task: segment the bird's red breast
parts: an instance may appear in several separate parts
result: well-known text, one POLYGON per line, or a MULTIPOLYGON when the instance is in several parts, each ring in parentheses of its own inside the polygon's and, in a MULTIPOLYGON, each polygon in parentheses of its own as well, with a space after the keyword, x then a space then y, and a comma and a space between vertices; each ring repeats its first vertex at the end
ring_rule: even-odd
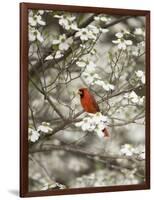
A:
MULTIPOLYGON (((100 112, 100 111, 99 107, 94 97, 87 88, 81 88, 80 90, 79 88, 80 100, 81 104, 85 112, 91 113, 95 113, 94 114, 98 112, 100 112)), ((107 129, 105 127, 104 130, 102 130, 104 134, 104 136, 109 137, 110 135, 107 129)))

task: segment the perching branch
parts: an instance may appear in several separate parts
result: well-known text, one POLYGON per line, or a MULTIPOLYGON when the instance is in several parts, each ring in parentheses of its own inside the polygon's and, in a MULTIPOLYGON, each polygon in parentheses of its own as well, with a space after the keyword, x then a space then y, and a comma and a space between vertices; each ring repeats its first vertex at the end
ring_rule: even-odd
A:
MULTIPOLYGON (((61 114, 55 105, 51 102, 50 102, 50 100, 47 95, 47 98, 48 102, 52 104, 51 105, 55 110, 58 114, 64 121, 63 123, 62 121, 62 123, 57 126, 59 127, 54 128, 51 134, 47 135, 44 136, 43 140, 47 139, 54 135, 61 130, 65 128, 71 124, 75 122, 79 121, 82 119, 76 120, 80 115, 84 113, 84 111, 82 110, 75 114, 72 119, 65 119, 60 116, 61 114)), ((114 93, 107 97, 102 100, 101 100, 98 102, 99 104, 102 103, 108 99, 109 99, 119 96, 119 95, 127 93, 132 91, 133 90, 135 89, 133 88, 131 88, 131 89, 118 92, 114 94, 114 93)), ((34 86, 38 91, 44 95, 44 92, 41 91, 33 81, 32 82, 34 86)), ((125 125, 130 123, 134 123, 135 118, 126 123, 120 124, 118 125, 122 126, 120 125, 125 125)), ((34 146, 38 143, 40 142, 38 141, 32 146, 34 146)), ((137 88, 140 87, 139 85, 137 88)))

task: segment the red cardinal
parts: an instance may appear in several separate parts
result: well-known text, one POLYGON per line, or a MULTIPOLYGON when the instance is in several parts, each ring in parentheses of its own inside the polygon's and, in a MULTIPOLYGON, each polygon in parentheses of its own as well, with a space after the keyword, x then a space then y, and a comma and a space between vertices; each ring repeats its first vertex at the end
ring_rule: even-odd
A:
MULTIPOLYGON (((94 97, 87 88, 81 88, 80 90, 79 88, 78 94, 79 92, 81 104, 85 112, 91 113, 95 113, 100 112, 99 106, 98 105, 94 97)), ((105 128, 101 131, 103 132, 105 137, 109 137, 110 135, 107 129, 105 128)))

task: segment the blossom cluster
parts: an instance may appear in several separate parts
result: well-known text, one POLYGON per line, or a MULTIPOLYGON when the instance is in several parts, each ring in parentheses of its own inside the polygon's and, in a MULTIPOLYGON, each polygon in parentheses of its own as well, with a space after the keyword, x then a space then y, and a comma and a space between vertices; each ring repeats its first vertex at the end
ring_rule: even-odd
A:
POLYGON ((105 91, 114 90, 114 85, 111 84, 103 81, 100 76, 96 73, 96 64, 92 61, 87 61, 81 60, 76 62, 77 66, 81 68, 85 68, 83 73, 82 74, 83 78, 84 77, 85 82, 89 85, 97 85, 102 87, 105 91))
POLYGON ((51 128, 50 127, 50 123, 44 122, 42 122, 42 124, 38 126, 37 130, 35 130, 31 128, 28 129, 29 135, 29 139, 28 137, 29 141, 30 141, 34 143, 35 142, 40 138, 41 134, 41 133, 50 134, 51 133, 53 129, 51 128))
POLYGON ((128 93, 127 92, 124 96, 124 98, 126 98, 130 101, 135 104, 142 105, 143 105, 145 97, 143 96, 141 97, 137 95, 133 90, 132 92, 128 93))
POLYGON ((29 41, 33 42, 34 41, 38 40, 39 42, 43 42, 43 37, 38 29, 38 26, 44 26, 47 24, 43 21, 42 16, 44 13, 44 11, 42 10, 38 10, 40 11, 34 12, 30 11, 29 14, 29 41))
POLYGON ((76 20, 76 17, 72 15, 67 13, 68 14, 58 15, 54 15, 54 17, 59 19, 59 23, 64 29, 69 30, 78 30, 77 24, 75 20, 76 20))
POLYGON ((141 28, 135 28, 134 31, 130 32, 126 30, 124 30, 120 32, 118 32, 115 34, 116 40, 112 40, 112 44, 113 43, 118 46, 116 47, 121 50, 126 50, 127 48, 127 47, 131 46, 132 48, 131 47, 132 55, 134 56, 138 56, 142 53, 144 53, 145 49, 145 30, 141 28), (134 38, 137 43, 135 44, 133 44, 133 40, 134 38))
POLYGON ((31 41, 32 42, 38 40, 36 41, 43 42, 43 38, 41 34, 36 28, 32 27, 29 26, 29 41, 31 41))
POLYGON ((142 84, 145 84, 145 73, 143 71, 139 70, 135 72, 136 77, 140 80, 142 84))
POLYGON ((102 14, 101 15, 95 16, 94 19, 96 22, 102 23, 106 23, 110 21, 112 19, 102 14))
POLYGON ((136 168, 132 169, 134 170, 128 170, 130 169, 123 168, 118 171, 113 169, 111 170, 106 167, 102 168, 104 169, 100 169, 93 172, 89 174, 83 175, 80 177, 78 177, 72 181, 71 186, 75 188, 96 187, 108 186, 115 185, 127 185, 138 184, 139 182, 138 178, 135 174, 136 172, 136 168))
POLYGON ((135 58, 136 57, 144 53, 145 51, 145 41, 142 41, 138 43, 137 44, 136 46, 132 46, 132 54, 135 58))
POLYGON ((84 118, 82 121, 76 123, 75 126, 78 127, 82 127, 80 128, 84 131, 95 132, 98 136, 102 138, 104 135, 103 130, 106 126, 107 121, 107 117, 102 115, 100 112, 98 112, 95 114, 88 113, 87 115, 89 116, 85 117, 84 118))
POLYGON ((65 185, 63 185, 59 183, 53 181, 51 182, 48 177, 44 177, 41 173, 37 172, 36 174, 35 172, 32 176, 32 179, 36 181, 37 183, 37 188, 38 186, 40 190, 56 189, 64 189, 66 188, 65 185))
POLYGON ((135 28, 134 33, 134 34, 138 36, 142 36, 145 37, 145 31, 141 28, 135 28))
POLYGON ((125 144, 121 146, 120 153, 122 155, 130 157, 128 156, 134 156, 138 159, 141 160, 145 160, 145 149, 144 147, 140 145, 141 146, 134 147, 130 144, 125 144))
POLYGON ((39 12, 39 10, 36 14, 32 13, 34 14, 29 15, 29 22, 30 26, 32 26, 36 27, 38 25, 42 25, 43 27, 46 23, 42 20, 42 16, 40 16, 44 13, 43 12, 39 12))
POLYGON ((108 32, 108 29, 104 29, 91 24, 89 25, 85 28, 82 28, 77 31, 75 35, 75 37, 79 37, 81 41, 85 42, 84 41, 92 40, 96 40, 99 35, 99 34, 108 32))
POLYGON ((52 54, 48 55, 45 59, 46 60, 52 60, 53 58, 57 59, 62 57, 64 52, 64 51, 68 50, 70 46, 71 46, 73 42, 73 38, 71 37, 67 38, 65 34, 63 34, 59 36, 59 38, 52 41, 52 45, 56 47, 57 47, 58 50, 56 51, 52 54))
POLYGON ((65 189, 66 187, 66 186, 56 182, 54 183, 50 184, 52 183, 48 183, 44 184, 42 188, 40 189, 44 191, 44 190, 48 190, 51 189, 49 190, 60 189, 65 189))
MULTIPOLYGON (((98 37, 99 37, 101 33, 105 33, 108 32, 108 29, 102 28, 98 25, 93 24, 89 24, 86 28, 79 28, 77 24, 77 21, 76 16, 68 13, 63 13, 62 15, 58 14, 54 15, 54 17, 58 19, 59 25, 63 27, 64 29, 68 31, 70 30, 76 31, 74 36, 75 38, 79 38, 82 41, 83 45, 82 43, 83 46, 85 42, 93 41, 96 41, 98 37)), ((73 42, 73 37, 67 37, 66 34, 62 34, 57 38, 52 41, 52 46, 54 50, 54 52, 46 57, 45 60, 49 60, 56 59, 60 58, 64 56, 64 51, 67 51, 71 46, 73 42)), ((105 23, 109 20, 107 17, 103 16, 100 15, 100 16, 95 17, 94 21, 101 21, 105 23)), ((35 34, 39 36, 34 36, 40 41, 41 41, 39 33, 35 34)))
POLYGON ((29 141, 34 142, 35 142, 39 139, 40 135, 40 133, 38 131, 31 128, 28 128, 29 138, 28 137, 29 141))
POLYGON ((112 40, 112 43, 116 44, 118 48, 118 49, 122 50, 126 50, 127 46, 129 46, 133 44, 132 40, 129 40, 125 39, 125 35, 128 34, 126 35, 131 34, 127 31, 123 32, 119 32, 115 34, 116 40, 112 40))
MULTIPOLYGON (((59 19, 59 25, 61 25, 64 29, 68 31, 68 30, 72 30, 77 31, 75 35, 75 37, 81 37, 79 38, 83 41, 87 41, 89 39, 96 39, 97 34, 101 32, 103 33, 109 31, 106 29, 99 28, 91 24, 86 28, 79 28, 77 24, 77 21, 76 16, 68 13, 64 13, 66 14, 58 15, 54 15, 54 17, 59 19)), ((99 22, 107 23, 107 22, 111 19, 103 15, 99 15, 94 17, 94 21, 99 22)))

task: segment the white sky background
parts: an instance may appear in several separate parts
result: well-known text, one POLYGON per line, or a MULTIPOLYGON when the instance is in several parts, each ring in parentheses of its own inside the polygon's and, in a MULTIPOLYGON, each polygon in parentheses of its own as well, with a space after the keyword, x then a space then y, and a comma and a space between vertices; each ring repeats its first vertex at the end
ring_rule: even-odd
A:
MULTIPOLYGON (((18 190, 19 178, 19 164, 18 166, 19 160, 19 116, 19 49, 19 14, 18 3, 21 1, 13 0, 6 0, 1 2, 1 10, 0 14, 1 24, 0 39, 1 37, 0 53, 1 57, 0 70, 1 68, 0 89, 1 94, 0 103, 0 130, 1 134, 0 157, 0 175, 1 179, 0 184, 0 199, 20 199, 16 194, 18 190)), ((154 5, 152 0, 146 0, 142 1, 136 0, 102 0, 98 1, 94 0, 53 0, 47 1, 33 0, 32 2, 63 4, 82 5, 95 6, 119 8, 142 9, 152 9, 151 25, 152 24, 152 35, 154 35, 154 5)), ((76 200, 82 198, 90 200, 97 198, 98 200, 104 198, 105 200, 112 199, 116 200, 131 199, 139 198, 141 200, 146 198, 150 200, 154 194, 153 186, 151 191, 138 191, 110 193, 98 194, 74 195, 73 198, 76 200)), ((72 196, 60 196, 37 198, 37 200, 42 199, 52 199, 56 200, 61 199, 66 200, 64 199, 71 200, 72 196)), ((151 67, 151 73, 154 77, 154 69, 152 69, 154 63, 152 59, 151 67)), ((154 185, 154 177, 152 172, 152 183, 151 185, 154 185)), ((154 162, 152 159, 152 169, 154 169, 154 162)), ((150 121, 154 121, 154 114, 153 115, 150 121)), ((154 45, 154 41, 152 39, 150 43, 154 45)), ((154 151, 154 146, 152 143, 152 151, 154 151)), ((153 105, 151 113, 154 113, 153 105)), ((151 84, 154 85, 154 78, 151 84)), ((151 102, 154 102, 152 94, 152 98, 151 102)), ((154 126, 154 122, 152 125, 152 131, 154 126)), ((154 139, 152 135, 151 141, 154 139)), ((152 47, 152 53, 153 51, 153 45, 152 47)), ((152 86, 152 90, 154 89, 152 86)))

